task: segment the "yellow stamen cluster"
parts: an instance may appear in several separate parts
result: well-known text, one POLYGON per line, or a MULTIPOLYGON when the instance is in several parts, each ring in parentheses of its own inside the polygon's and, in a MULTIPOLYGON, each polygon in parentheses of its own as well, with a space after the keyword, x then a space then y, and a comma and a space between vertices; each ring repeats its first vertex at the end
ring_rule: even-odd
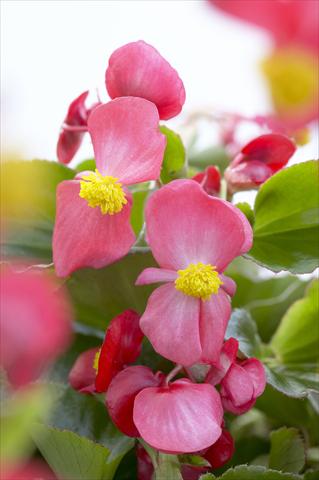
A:
POLYGON ((203 300, 208 300, 212 294, 217 294, 220 286, 224 283, 220 279, 215 267, 209 264, 204 264, 200 262, 196 264, 191 263, 186 269, 178 270, 178 277, 175 281, 175 288, 185 294, 199 298, 203 300))
POLYGON ((93 367, 96 372, 98 371, 99 360, 101 352, 101 349, 100 349, 96 352, 93 363, 93 367))
POLYGON ((84 176, 80 183, 81 185, 79 196, 87 201, 88 205, 93 208, 100 207, 102 214, 106 214, 113 215, 120 212, 125 204, 128 204, 121 183, 119 183, 117 178, 110 176, 102 176, 99 171, 95 169, 95 173, 93 172, 88 175, 84 176))

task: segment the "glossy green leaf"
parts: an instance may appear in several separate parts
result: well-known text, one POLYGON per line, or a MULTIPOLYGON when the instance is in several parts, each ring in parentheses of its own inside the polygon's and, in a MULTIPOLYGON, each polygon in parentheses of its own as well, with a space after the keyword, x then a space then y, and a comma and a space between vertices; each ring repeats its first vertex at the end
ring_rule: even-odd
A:
POLYGON ((149 190, 141 190, 133 193, 133 203, 131 213, 131 223, 134 231, 137 236, 140 232, 142 228, 144 220, 144 208, 145 202, 149 193, 149 190))
POLYGON ((51 246, 53 229, 55 217, 56 196, 55 194, 57 185, 64 180, 71 180, 74 176, 74 171, 60 163, 39 160, 21 162, 9 162, 3 165, 1 177, 3 181, 2 196, 3 219, 6 223, 6 236, 2 236, 2 242, 1 249, 3 257, 25 257, 44 262, 52 263, 52 251, 51 246))
POLYGON ((271 433, 271 446, 269 458, 269 468, 286 472, 299 473, 305 465, 305 447, 304 442, 298 430, 294 428, 289 428, 283 427, 278 430, 271 433))
POLYGON ((319 284, 316 282, 308 293, 303 299, 296 302, 288 309, 271 341, 271 346, 279 359, 285 364, 319 363, 319 303, 319 284))
POLYGON ((249 222, 252 227, 253 225, 255 220, 254 216, 254 212, 248 202, 240 202, 235 205, 235 206, 242 211, 243 214, 245 215, 249 222))
POLYGON ((242 309, 235 309, 232 313, 231 317, 229 321, 226 333, 226 338, 235 337, 239 342, 239 348, 247 357, 254 356, 260 357, 261 353, 261 340, 258 334, 256 325, 254 321, 248 312, 242 309))
POLYGON ((96 167, 95 159, 88 159, 81 161, 75 168, 75 169, 77 172, 88 171, 93 171, 97 168, 96 167))
POLYGON ((294 273, 304 273, 311 272, 318 266, 319 250, 318 238, 319 232, 318 185, 318 161, 308 161, 282 170, 265 182, 258 192, 255 203, 254 244, 249 254, 254 260, 275 271, 288 270, 294 273))
POLYGON ((75 308, 77 320, 85 324, 105 330, 110 320, 120 313, 124 310, 130 308, 142 313, 144 311, 149 295, 156 286, 135 286, 134 284, 138 276, 144 268, 156 266, 151 253, 131 253, 121 260, 105 268, 96 270, 89 268, 80 270, 74 273, 67 283, 68 288, 75 308))
MULTIPOLYGON (((285 473, 277 471, 260 466, 253 466, 242 465, 229 469, 222 475, 217 478, 224 480, 298 480, 303 478, 298 475, 290 473, 285 473)), ((213 474, 207 474, 200 477, 200 480, 211 480, 216 478, 213 474)))
POLYGON ((306 397, 314 390, 319 392, 319 377, 318 372, 316 369, 316 365, 311 364, 295 365, 282 365, 274 364, 272 365, 265 365, 267 377, 267 382, 280 392, 291 397, 300 398, 306 397))
POLYGON ((161 132, 166 136, 167 143, 166 148, 164 153, 164 157, 162 165, 161 176, 160 174, 161 181, 165 184, 178 177, 178 173, 182 170, 185 162, 185 149, 180 136, 173 131, 167 127, 162 125, 160 128, 161 132))

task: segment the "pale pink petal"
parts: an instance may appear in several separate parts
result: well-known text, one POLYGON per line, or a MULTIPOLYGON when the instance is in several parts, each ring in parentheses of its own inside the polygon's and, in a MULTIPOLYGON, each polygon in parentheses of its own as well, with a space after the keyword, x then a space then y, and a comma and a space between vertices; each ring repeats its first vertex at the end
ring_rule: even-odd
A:
POLYGON ((239 407, 251 401, 254 397, 254 386, 252 381, 248 373, 242 367, 237 364, 233 364, 227 373, 222 382, 222 386, 221 393, 222 397, 226 397, 233 403, 235 407, 239 407))
POLYGON ((197 362, 201 355, 201 348, 199 332, 199 321, 200 299, 185 295, 176 290, 174 284, 169 283, 159 287, 153 292, 149 298, 146 309, 140 320, 140 325, 143 332, 149 339, 156 351, 161 355, 174 362, 187 366, 197 362))
POLYGON ((185 92, 183 84, 176 71, 160 54, 155 48, 143 41, 137 41, 125 45, 118 49, 111 55, 106 73, 106 87, 111 98, 127 96, 141 97, 151 101, 157 106, 159 113, 161 119, 168 119, 174 117, 180 112, 185 101, 185 92))
POLYGON ((204 363, 213 363, 218 362, 223 344, 226 329, 231 313, 231 307, 229 299, 226 293, 221 288, 218 293, 214 295, 207 301, 201 301, 200 316, 200 338, 202 349, 201 361, 204 363))
POLYGON ((263 365, 257 358, 251 358, 246 360, 240 364, 241 366, 249 375, 254 387, 254 397, 256 398, 261 395, 264 391, 266 384, 266 379, 265 370, 263 365))
POLYGON ((86 201, 79 197, 80 181, 65 181, 59 184, 57 191, 57 211, 53 239, 53 257, 56 273, 60 277, 67 276, 77 269, 84 267, 100 268, 112 263, 126 255, 136 239, 130 223, 131 198, 127 192, 128 203, 124 207, 122 211, 114 215, 102 214, 99 207, 93 208, 89 207, 86 201))
POLYGON ((243 214, 229 203, 218 198, 207 195, 196 181, 190 180, 175 180, 154 193, 149 199, 146 209, 147 240, 151 247, 153 255, 162 268, 176 270, 185 268, 191 263, 203 262, 212 264, 221 272, 235 257, 245 252, 250 248, 252 240, 252 232, 250 224, 243 214))
POLYGON ((236 292, 237 286, 234 280, 231 278, 225 275, 221 274, 220 277, 221 281, 222 279, 223 284, 221 288, 230 296, 234 296, 236 292))
POLYGON ((173 453, 194 452, 208 447, 220 437, 223 412, 219 395, 212 385, 204 384, 194 384, 182 380, 178 380, 167 387, 147 388, 141 391, 135 398, 133 414, 134 422, 142 438, 155 449, 173 453))
POLYGON ((152 268, 146 268, 138 277, 134 285, 142 285, 155 283, 162 282, 171 282, 175 281, 178 275, 176 271, 166 269, 152 268))
POLYGON ((269 178, 274 174, 270 167, 262 162, 261 161, 248 161, 242 162, 237 165, 233 166, 232 165, 226 169, 224 177, 227 182, 228 188, 232 193, 237 191, 257 188, 269 178))
POLYGON ((232 364, 235 363, 239 345, 237 340, 231 337, 223 345, 217 365, 213 365, 209 371, 204 381, 213 385, 220 383, 220 382, 226 374, 232 364))
POLYGON ((92 140, 95 156, 97 169, 104 175, 108 175, 118 178, 122 184, 132 184, 152 180, 156 180, 159 176, 167 138, 159 131, 159 118, 157 110, 154 104, 141 98, 123 97, 112 101, 96 108, 89 117, 88 127, 92 140))

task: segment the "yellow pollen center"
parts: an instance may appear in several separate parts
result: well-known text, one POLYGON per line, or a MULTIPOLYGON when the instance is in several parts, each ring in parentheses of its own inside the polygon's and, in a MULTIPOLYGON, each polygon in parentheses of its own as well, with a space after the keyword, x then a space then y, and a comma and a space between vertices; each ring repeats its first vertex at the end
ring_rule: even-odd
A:
POLYGON ((187 295, 193 296, 204 300, 208 300, 212 294, 217 294, 220 286, 223 284, 219 277, 216 267, 209 264, 204 264, 200 262, 196 264, 191 263, 186 269, 178 270, 178 277, 175 281, 175 288, 187 295))
POLYGON ((100 349, 96 352, 93 362, 93 367, 96 372, 98 372, 98 368, 100 355, 101 353, 101 349, 100 349))
POLYGON ((118 182, 117 178, 110 176, 102 176, 99 171, 95 169, 95 173, 93 172, 88 175, 84 176, 80 183, 81 187, 79 196, 87 201, 88 205, 93 208, 100 207, 102 214, 106 214, 113 215, 120 212, 125 204, 127 204, 127 200, 124 192, 122 188, 122 184, 118 182))

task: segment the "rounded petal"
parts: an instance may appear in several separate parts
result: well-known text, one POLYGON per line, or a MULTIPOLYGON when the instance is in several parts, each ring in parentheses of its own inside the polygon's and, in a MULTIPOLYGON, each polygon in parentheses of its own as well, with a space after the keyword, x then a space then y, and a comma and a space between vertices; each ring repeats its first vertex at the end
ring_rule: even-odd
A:
POLYGON ((269 178, 273 175, 273 172, 269 166, 262 162, 253 160, 251 161, 246 161, 230 167, 226 169, 225 174, 225 179, 227 183, 228 188, 232 193, 243 190, 253 189, 257 188, 269 178))
POLYGON ((168 119, 174 117, 180 112, 185 101, 185 92, 183 84, 176 71, 159 53, 155 48, 143 41, 137 41, 125 45, 118 49, 111 55, 106 73, 106 84, 107 90, 111 98, 127 96, 131 96, 144 98, 154 103, 158 109, 159 113, 161 119, 168 119))
POLYGON ((266 376, 264 367, 262 363, 258 359, 254 358, 251 358, 246 360, 240 364, 243 369, 247 372, 253 384, 254 388, 254 399, 261 395, 264 391, 266 384, 266 376))
POLYGON ((126 255, 135 241, 135 236, 130 223, 131 197, 127 194, 128 202, 120 213, 113 215, 103 215, 98 207, 94 208, 89 207, 86 201, 79 197, 80 181, 64 181, 57 187, 57 209, 53 240, 53 258, 57 276, 66 277, 79 268, 87 267, 100 268, 112 263, 126 255))
POLYGON ((248 404, 250 409, 251 402, 255 400, 254 395, 254 385, 248 373, 239 364, 233 364, 228 371, 221 384, 221 395, 224 407, 228 410, 234 413, 237 413, 237 408, 240 409, 241 414, 243 407, 245 412, 248 404))
POLYGON ((218 196, 221 188, 221 176, 219 171, 217 167, 213 166, 208 166, 205 171, 197 174, 193 177, 193 181, 194 180, 201 184, 202 188, 210 195, 214 196, 218 196))
POLYGON ((149 298, 146 309, 140 320, 140 325, 143 332, 149 339, 154 349, 161 355, 174 362, 187 366, 191 365, 199 360, 202 352, 199 331, 199 323, 200 301, 199 299, 184 294, 176 290, 174 284, 169 283, 161 286, 154 291, 149 298))
POLYGON ((220 274, 220 279, 221 279, 223 283, 222 288, 230 297, 234 296, 236 292, 237 286, 234 280, 227 276, 222 274, 221 276, 220 274))
POLYGON ((185 268, 191 263, 203 262, 216 266, 220 273, 235 257, 244 253, 251 247, 252 239, 252 229, 247 219, 240 211, 229 203, 218 198, 207 195, 198 183, 192 180, 175 180, 154 193, 150 198, 147 204, 146 211, 147 240, 151 247, 153 255, 162 268, 176 270, 185 268))
POLYGON ((154 104, 141 98, 123 97, 112 101, 98 107, 91 114, 88 121, 88 127, 92 140, 97 168, 101 174, 116 177, 123 184, 132 184, 152 180, 156 180, 159 176, 167 138, 159 131, 159 118, 157 110, 154 104))
POLYGON ((146 268, 138 277, 134 285, 143 285, 161 282, 171 282, 175 281, 178 275, 176 271, 166 269, 152 268, 146 268))
POLYGON ((71 323, 72 315, 63 290, 57 289, 57 285, 43 273, 36 272, 14 273, 8 270, 2 270, 1 275, 0 305, 1 309, 0 320, 0 363, 7 372, 8 378, 14 387, 19 387, 37 379, 50 362, 63 352, 70 342, 72 327, 71 323))
POLYGON ((210 463, 212 468, 215 469, 219 468, 226 464, 232 457, 234 453, 235 449, 234 441, 231 435, 227 430, 223 430, 221 435, 217 441, 205 452, 204 457, 210 463))
POLYGON ((214 363, 218 362, 223 344, 227 326, 231 313, 231 307, 229 299, 226 293, 221 288, 216 295, 212 295, 208 301, 201 301, 200 318, 200 338, 202 349, 201 361, 204 363, 214 363))
POLYGON ((235 363, 239 345, 238 341, 234 338, 230 337, 223 345, 217 365, 213 365, 209 371, 204 381, 213 385, 220 383, 220 382, 226 374, 233 363, 235 363))
POLYGON ((143 334, 139 326, 139 321, 140 317, 134 310, 126 310, 112 320, 106 332, 106 336, 101 349, 98 366, 98 371, 95 384, 97 392, 105 392, 114 376, 126 365, 134 362, 141 353, 143 334))
POLYGON ((274 173, 285 166, 294 153, 296 149, 294 142, 284 135, 271 133, 259 136, 244 146, 241 151, 243 155, 242 161, 256 161, 265 163, 272 171, 274 173))
POLYGON ((96 371, 93 366, 96 355, 99 351, 99 347, 95 347, 84 352, 79 355, 74 364, 69 374, 69 382, 72 388, 83 393, 92 393, 95 391, 95 387, 96 371))
POLYGON ((223 411, 219 395, 212 385, 204 384, 194 384, 180 379, 167 386, 163 387, 152 387, 143 389, 135 398, 133 414, 134 422, 142 438, 155 449, 173 453, 184 453, 197 451, 206 448, 215 442, 221 434, 221 426, 223 411))
POLYGON ((110 417, 117 427, 124 433, 129 436, 136 437, 140 436, 133 420, 133 406, 136 395, 143 389, 147 387, 158 386, 161 380, 160 376, 155 376, 149 368, 142 366, 132 366, 134 367, 129 367, 117 374, 113 379, 107 391, 106 400, 106 404, 110 417))

